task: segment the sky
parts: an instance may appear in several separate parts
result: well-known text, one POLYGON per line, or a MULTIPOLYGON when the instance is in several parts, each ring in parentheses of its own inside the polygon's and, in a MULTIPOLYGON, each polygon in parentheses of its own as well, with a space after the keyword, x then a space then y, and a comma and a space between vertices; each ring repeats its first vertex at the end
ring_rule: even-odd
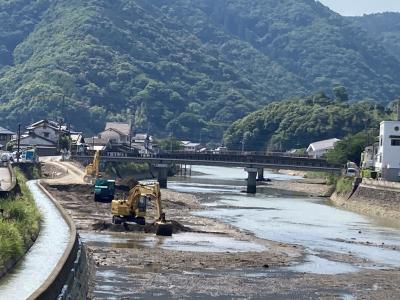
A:
POLYGON ((353 16, 367 14, 389 11, 393 11, 400 12, 400 0, 318 0, 322 3, 327 6, 331 9, 345 16, 353 16))

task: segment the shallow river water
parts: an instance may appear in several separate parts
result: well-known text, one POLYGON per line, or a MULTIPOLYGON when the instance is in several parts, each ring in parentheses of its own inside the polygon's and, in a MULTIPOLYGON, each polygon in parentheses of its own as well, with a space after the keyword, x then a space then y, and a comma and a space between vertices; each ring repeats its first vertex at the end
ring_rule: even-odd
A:
MULTIPOLYGON (((292 193, 262 188, 257 195, 248 195, 241 192, 245 187, 246 174, 243 169, 231 168, 203 167, 198 166, 193 168, 197 175, 187 178, 177 178, 169 182, 169 188, 177 191, 195 193, 204 199, 203 204, 209 208, 196 214, 218 219, 243 229, 253 232, 256 236, 270 240, 299 245, 305 248, 307 253, 306 262, 290 268, 293 271, 323 274, 336 274, 354 272, 363 268, 400 268, 400 232, 398 227, 382 226, 383 221, 367 217, 332 206, 327 199, 296 196, 292 193)), ((269 173, 264 176, 273 180, 288 180, 297 178, 291 176, 269 173)))

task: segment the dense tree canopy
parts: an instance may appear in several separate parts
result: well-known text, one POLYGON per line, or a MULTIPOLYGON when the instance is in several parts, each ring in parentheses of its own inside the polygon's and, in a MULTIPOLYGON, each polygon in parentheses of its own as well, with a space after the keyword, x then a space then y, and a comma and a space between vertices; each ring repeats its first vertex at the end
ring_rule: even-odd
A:
POLYGON ((385 103, 394 99, 400 92, 400 63, 379 42, 373 39, 350 19, 339 16, 314 0, 113 0, 0 0, 0 20, 2 27, 0 34, 0 118, 2 125, 14 128, 19 121, 23 124, 45 117, 63 118, 77 129, 94 132, 101 130, 106 120, 122 121, 134 117, 136 126, 163 137, 172 134, 182 139, 220 139, 224 130, 234 121, 273 101, 294 96, 300 97, 316 90, 324 90, 337 100, 372 99, 385 103))
POLYGON ((400 60, 400 13, 389 12, 387 13, 382 13, 369 15, 365 15, 361 17, 352 17, 351 19, 369 33, 371 38, 375 39, 385 47, 387 51, 400 60))
POLYGON ((308 146, 312 142, 333 138, 342 138, 350 134, 355 134, 366 128, 378 128, 379 122, 388 114, 382 106, 378 106, 370 102, 360 102, 352 104, 336 99, 331 99, 322 93, 317 93, 313 95, 302 99, 284 101, 271 103, 264 108, 251 114, 236 122, 229 128, 225 134, 225 141, 227 146, 233 149, 241 149, 243 142, 245 150, 256 150, 260 151, 269 150, 288 150, 294 148, 303 148, 308 146))

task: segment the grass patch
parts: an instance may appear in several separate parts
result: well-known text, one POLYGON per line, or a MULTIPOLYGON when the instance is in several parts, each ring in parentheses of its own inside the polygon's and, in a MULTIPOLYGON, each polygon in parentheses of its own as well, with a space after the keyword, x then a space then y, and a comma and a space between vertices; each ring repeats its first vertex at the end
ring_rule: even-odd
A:
POLYGON ((21 195, 0 200, 0 207, 3 211, 3 214, 0 214, 0 269, 9 260, 21 256, 25 251, 32 240, 32 237, 38 233, 40 228, 41 215, 26 184, 26 179, 20 171, 16 170, 17 179, 21 190, 21 195))
POLYGON ((305 178, 312 179, 322 179, 326 180, 326 184, 329 185, 336 185, 338 180, 339 176, 335 174, 327 172, 307 172, 305 176, 305 178))
POLYGON ((347 194, 351 192, 353 187, 353 178, 344 177, 340 177, 337 182, 336 187, 336 192, 339 194, 343 195, 347 194))
POLYGON ((111 163, 106 165, 106 171, 108 174, 119 175, 116 173, 118 173, 123 177, 128 177, 133 175, 140 174, 147 172, 149 172, 149 165, 146 163, 141 163, 128 162, 124 163, 114 164, 111 163))

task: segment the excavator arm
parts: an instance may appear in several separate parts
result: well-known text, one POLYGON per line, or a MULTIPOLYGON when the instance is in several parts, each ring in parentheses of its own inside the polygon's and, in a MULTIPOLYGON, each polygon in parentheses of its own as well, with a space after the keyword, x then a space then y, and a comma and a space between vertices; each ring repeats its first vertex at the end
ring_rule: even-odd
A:
POLYGON ((100 152, 98 149, 95 153, 93 160, 93 162, 87 166, 86 165, 85 172, 84 181, 88 182, 92 181, 93 178, 97 178, 99 175, 100 154, 100 152))

